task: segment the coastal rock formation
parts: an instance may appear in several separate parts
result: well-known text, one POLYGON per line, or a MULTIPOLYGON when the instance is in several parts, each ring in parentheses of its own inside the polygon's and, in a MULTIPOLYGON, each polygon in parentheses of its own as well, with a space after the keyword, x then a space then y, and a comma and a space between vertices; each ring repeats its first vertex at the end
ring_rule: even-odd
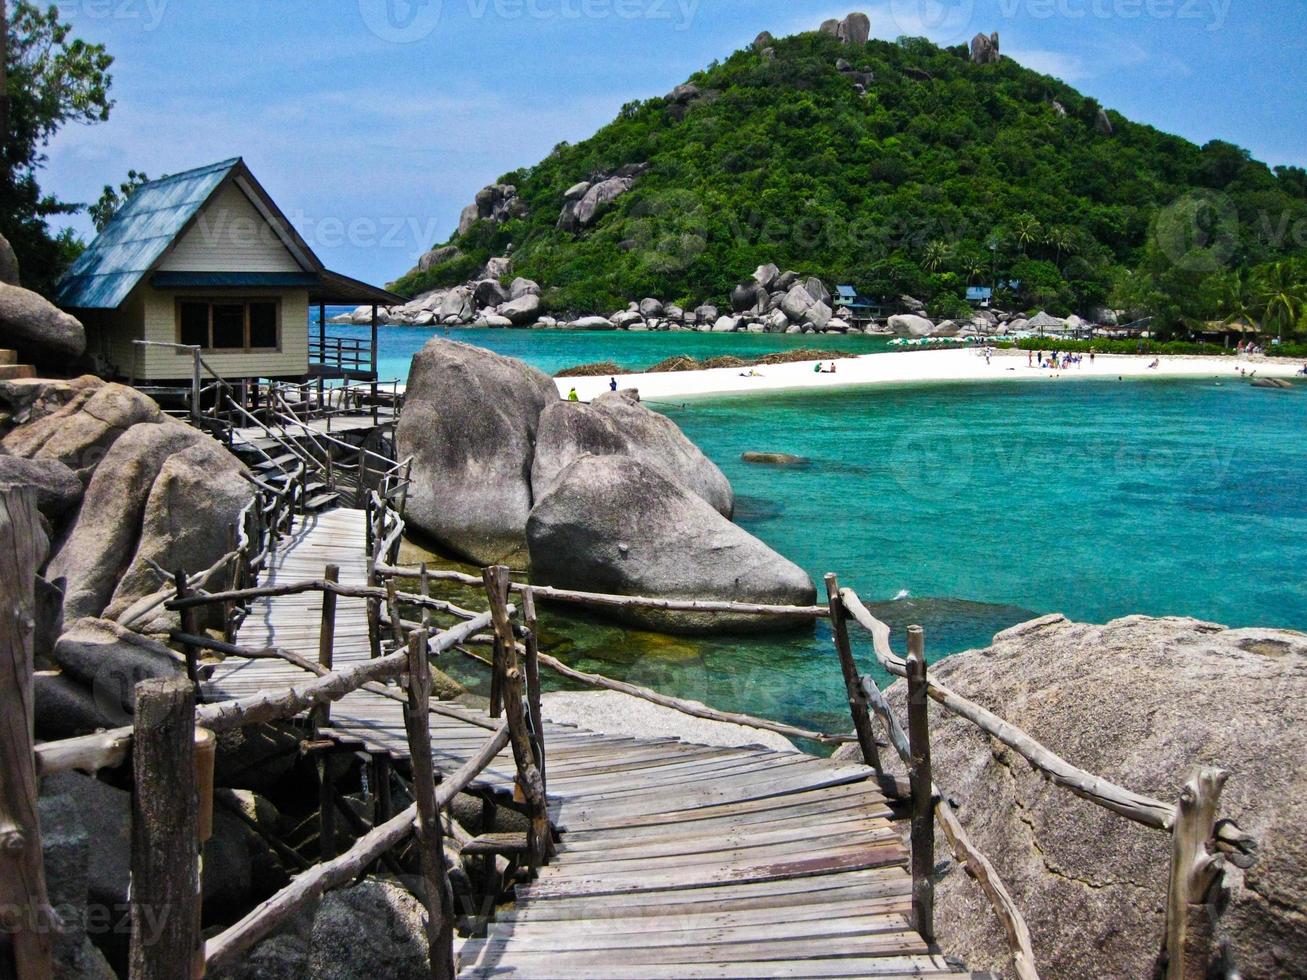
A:
POLYGON ((16 256, 9 242, 4 236, 0 234, 0 284, 6 284, 14 286, 20 286, 20 270, 16 256))
POLYGON ((85 331, 80 321, 59 309, 35 292, 0 281, 0 347, 14 348, 26 357, 38 363, 47 363, 81 357, 85 350, 86 340, 85 331))
MULTIPOLYGON (((658 469, 627 456, 582 456, 561 473, 552 489, 535 506, 526 527, 533 581, 566 588, 625 594, 726 599, 760 603, 803 604, 814 602, 815 590, 807 573, 728 520, 696 494, 667 478, 658 469)), ((623 609, 612 614, 641 627, 672 632, 742 629, 775 629, 777 619, 750 615, 714 616, 646 609, 623 609)))
POLYGON ((527 293, 518 298, 504 303, 499 306, 499 315, 514 325, 523 325, 535 322, 542 311, 542 303, 540 297, 533 293, 527 293))
POLYGON ((36 488, 38 510, 54 525, 80 502, 84 488, 74 472, 56 459, 29 459, 8 455, 0 455, 0 485, 15 484, 36 488))
POLYGON ((425 271, 459 256, 461 253, 458 247, 453 245, 446 245, 429 250, 420 257, 416 268, 420 271, 425 271))
POLYGON ((527 210, 525 202, 517 196, 516 186, 508 184, 494 184, 483 188, 477 193, 474 202, 466 207, 461 213, 458 228, 458 235, 465 235, 477 221, 486 220, 496 223, 501 223, 512 218, 526 216, 527 210))
POLYGON ((995 32, 988 36, 983 33, 979 33, 972 39, 970 47, 970 58, 973 63, 979 65, 993 64, 1001 61, 999 34, 995 32))
POLYGON ((589 404, 561 401, 548 405, 540 417, 531 480, 534 499, 543 499, 570 464, 583 455, 624 455, 639 460, 699 496, 727 519, 734 511, 734 495, 728 479, 670 419, 641 405, 632 391, 603 394, 589 404))
MULTIPOLYGON (((1302 833, 1307 812, 1307 635, 1270 629, 1232 629, 1188 619, 1129 616, 1099 627, 1050 616, 999 633, 989 649, 953 655, 930 668, 939 681, 997 713, 1073 763, 1135 791, 1173 803, 1196 765, 1214 765, 1230 771, 1218 811, 1258 839, 1257 863, 1245 872, 1228 865, 1231 895, 1215 933, 1228 952, 1222 975, 1269 977, 1293 974, 1307 955, 1307 842, 1302 833)), ((952 801, 975 844, 992 860, 1030 927, 1042 976, 1149 977, 1162 939, 1170 840, 1052 786, 1016 755, 932 703, 930 723, 935 780, 952 801)), ((966 956, 970 968, 1007 970, 1006 944, 975 884, 952 864, 937 888, 936 918, 942 947, 966 956)), ((896 714, 904 718, 902 682, 889 689, 896 714)), ((936 854, 949 853, 941 840, 936 854)))
POLYGON ((552 379, 519 361, 456 342, 433 338, 414 356, 409 376, 405 408, 396 432, 399 457, 415 456, 406 515, 410 523, 444 547, 478 564, 509 561, 522 554, 525 544, 524 529, 532 504, 530 471, 540 413, 558 398, 552 379))
POLYGON ((579 199, 567 202, 559 217, 558 228, 568 231, 578 232, 588 227, 595 221, 602 209, 630 190, 634 183, 634 178, 615 176, 600 180, 589 187, 579 199))
POLYGON ((897 334, 913 337, 926 337, 934 335, 935 324, 927 318, 913 314, 900 314, 889 317, 888 324, 891 331, 897 334))

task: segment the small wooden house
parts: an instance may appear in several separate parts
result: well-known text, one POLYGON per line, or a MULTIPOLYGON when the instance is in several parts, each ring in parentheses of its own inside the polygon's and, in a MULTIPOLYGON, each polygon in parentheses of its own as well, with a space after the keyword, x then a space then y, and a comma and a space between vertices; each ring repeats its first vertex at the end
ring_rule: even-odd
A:
POLYGON ((327 376, 375 379, 376 349, 375 316, 369 353, 362 338, 356 343, 352 372, 330 364, 324 326, 310 338, 310 306, 318 305, 320 325, 325 304, 390 305, 404 301, 388 291, 328 271, 239 158, 155 180, 138 188, 62 279, 57 299, 60 306, 77 316, 87 328, 88 354, 97 359, 102 373, 152 383, 190 379, 198 349, 207 369, 227 379, 257 378, 295 380, 327 376))

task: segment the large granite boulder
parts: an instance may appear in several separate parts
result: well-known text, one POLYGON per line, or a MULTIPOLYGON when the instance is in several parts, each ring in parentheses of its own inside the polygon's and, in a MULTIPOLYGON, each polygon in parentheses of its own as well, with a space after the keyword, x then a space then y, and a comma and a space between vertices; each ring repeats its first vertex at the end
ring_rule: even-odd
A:
POLYGON ((157 404, 146 396, 126 386, 84 376, 69 382, 10 384, 14 399, 24 406, 13 418, 23 422, 6 434, 0 444, 11 454, 28 458, 57 460, 74 470, 85 482, 116 440, 126 431, 139 423, 158 422, 164 418, 157 404))
POLYGON ((98 712, 107 717, 112 725, 128 725, 134 712, 135 685, 140 681, 151 678, 177 676, 185 671, 185 661, 179 654, 161 643, 110 620, 84 617, 70 623, 54 645, 51 658, 60 668, 64 676, 82 686, 94 699, 98 712))
POLYGON ((635 182, 633 177, 614 176, 597 182, 590 186, 578 200, 569 201, 562 210, 558 224, 559 229, 569 231, 578 231, 590 226, 605 207, 629 191, 635 182))
POLYGON ((928 318, 914 314, 898 314, 888 318, 887 325, 893 333, 916 338, 933 336, 935 330, 935 324, 928 318))
POLYGON ((979 33, 972 39, 970 47, 970 58, 973 63, 979 65, 993 64, 1001 61, 999 33, 995 32, 990 35, 979 33))
MULTIPOLYGON (((213 439, 204 438, 165 459, 147 494, 134 556, 115 589, 105 612, 108 617, 116 617, 138 600, 158 590, 160 582, 150 563, 172 572, 180 568, 192 573, 205 570, 234 548, 234 535, 242 511, 253 498, 253 486, 242 476, 243 466, 213 439)), ((153 630, 175 626, 176 615, 157 610, 155 620, 141 628, 153 630)), ((220 606, 207 609, 218 619, 209 625, 222 627, 220 606)))
POLYGON ((868 42, 870 34, 870 20, 866 14, 861 12, 854 12, 846 16, 839 24, 837 31, 837 35, 842 42, 848 45, 864 45, 868 42))
POLYGON ((543 310, 542 302, 538 294, 528 293, 503 304, 499 308, 499 314, 516 326, 526 325, 535 322, 539 317, 543 310))
POLYGON ((635 392, 626 391, 603 394, 589 404, 561 401, 549 405, 541 415, 531 476, 534 499, 543 499, 571 463, 583 455, 626 455, 658 469, 662 474, 698 495, 727 519, 732 515, 734 506, 733 490, 727 478, 670 419, 641 405, 635 392))
MULTIPOLYGON (((182 423, 167 419, 161 422, 136 424, 116 440, 92 475, 79 515, 58 552, 51 558, 48 575, 52 578, 63 577, 68 581, 63 613, 66 621, 86 616, 100 616, 134 557, 145 507, 152 485, 168 457, 192 446, 206 437, 182 423)), ((179 514, 172 519, 180 521, 186 518, 179 514)))
MULTIPOLYGON (((936 678, 1018 726, 1069 761, 1130 789, 1172 803, 1197 765, 1215 765, 1230 772, 1218 812, 1258 839, 1258 862, 1246 872, 1229 865, 1230 901, 1215 930, 1230 960, 1221 976, 1274 977, 1298 975, 1307 955, 1307 770, 1307 634, 1269 629, 1232 629, 1188 619, 1127 617, 1100 627, 1049 616, 999 633, 989 649, 953 655, 930 668, 936 678)), ((1030 927, 1042 976, 1150 978, 1163 933, 1170 839, 1053 787, 1018 756, 932 704, 930 720, 934 779, 956 806, 972 840, 994 863, 1030 927)), ((974 883, 951 863, 937 889, 936 919, 942 948, 965 957, 970 968, 1007 970, 1006 944, 974 883)), ((888 692, 899 718, 904 706, 902 682, 888 692)), ((940 839, 937 854, 949 853, 940 839)))
POLYGON ((14 286, 20 286, 20 272, 18 260, 10 244, 4 236, 0 234, 0 284, 6 284, 14 286))
POLYGON ((525 546, 524 528, 532 505, 530 471, 540 413, 559 397, 552 379, 521 362, 473 346, 436 338, 428 342, 412 359, 404 411, 397 432, 399 458, 414 457, 407 511, 409 523, 455 554, 480 564, 520 559, 525 546))
MULTIPOLYGON (((533 581, 558 587, 618 594, 715 599, 781 604, 806 604, 815 601, 814 585, 804 571, 722 516, 698 495, 670 479, 654 467, 626 455, 590 456, 574 460, 530 513, 527 530, 533 581)), ((772 617, 738 614, 717 616, 648 609, 621 609, 613 612, 617 618, 647 628, 670 632, 695 632, 775 629, 782 621, 772 617)))
POLYGON ((392 882, 370 878, 355 885, 327 893, 314 917, 305 980, 356 980, 362 976, 379 980, 428 980, 432 975, 428 960, 428 944, 425 929, 425 911, 421 903, 411 894, 392 882))
POLYGON ((0 455, 0 485, 12 484, 36 487, 38 509, 54 525, 80 502, 84 488, 74 471, 55 459, 28 459, 18 456, 0 455))
POLYGON ((422 255, 418 260, 417 269, 422 272, 434 267, 461 255, 459 248, 453 245, 445 245, 430 250, 422 255))
POLYGON ((76 318, 62 311, 35 292, 0 281, 0 346, 14 348, 38 363, 65 362, 69 359, 79 357, 85 352, 86 340, 84 328, 76 318))

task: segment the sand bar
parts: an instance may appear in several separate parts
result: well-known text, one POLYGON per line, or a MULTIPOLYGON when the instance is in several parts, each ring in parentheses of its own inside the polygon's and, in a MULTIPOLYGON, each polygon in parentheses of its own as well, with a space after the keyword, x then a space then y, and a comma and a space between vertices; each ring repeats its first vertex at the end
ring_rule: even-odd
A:
MULTIPOLYGON (((1058 371, 1028 366, 1027 351, 997 350, 988 364, 977 348, 867 354, 835 361, 836 373, 816 373, 814 361, 746 368, 723 368, 694 371, 617 375, 619 388, 639 388, 642 398, 654 401, 725 395, 894 384, 983 381, 1061 381, 1087 379, 1168 378, 1206 378, 1235 383, 1247 383, 1239 369, 1259 377, 1293 379, 1303 368, 1303 363, 1288 358, 1243 357, 1161 356, 1155 369, 1149 366, 1155 361, 1150 356, 1097 355, 1092 364, 1086 354, 1080 365, 1058 371)), ((562 396, 575 386, 580 400, 587 401, 609 389, 609 377, 555 378, 562 396)))

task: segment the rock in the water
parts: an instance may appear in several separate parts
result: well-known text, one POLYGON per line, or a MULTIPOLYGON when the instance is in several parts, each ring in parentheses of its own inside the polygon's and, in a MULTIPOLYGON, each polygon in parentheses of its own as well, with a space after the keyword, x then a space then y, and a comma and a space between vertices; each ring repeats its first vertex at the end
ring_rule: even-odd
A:
MULTIPOLYGON (((1265 629, 1229 629, 1193 620, 1128 617, 1099 627, 1050 616, 999 633, 987 650, 956 654, 930 666, 936 679, 1002 716, 1072 763, 1139 793, 1173 803, 1196 766, 1210 764, 1230 771, 1218 811, 1258 839, 1258 862, 1246 872, 1230 866, 1231 899, 1214 932, 1228 954, 1221 976, 1276 977, 1294 974, 1307 953, 1307 840, 1301 830, 1307 819, 1307 638, 1302 633, 1265 629)), ((983 735, 976 727, 931 705, 930 727, 934 777, 956 808, 974 843, 993 862, 1029 925, 1041 974, 1052 977, 1150 977, 1163 929, 1170 847, 1168 835, 1140 827, 1054 787, 1016 755, 983 735)), ((972 969, 1008 970, 1006 943, 971 881, 953 864, 936 889, 940 945, 963 954, 972 969)), ((903 683, 888 691, 897 717, 904 718, 903 683)))
POLYGON ((20 271, 18 261, 10 244, 4 236, 0 233, 0 284, 6 284, 14 286, 20 286, 20 271))
POLYGON ((1293 384, 1283 379, 1263 378, 1258 378, 1251 383, 1253 387, 1284 390, 1294 388, 1293 384))
POLYGON ((729 519, 734 509, 733 491, 727 478, 670 419, 643 406, 624 392, 602 394, 589 405, 563 401, 549 405, 541 415, 531 476, 534 499, 543 499, 570 464, 583 455, 627 455, 657 469, 664 475, 700 497, 729 519))
POLYGON ((983 65, 996 63, 1001 60, 999 37, 998 31, 987 36, 983 33, 979 33, 971 40, 970 51, 971 60, 974 64, 983 65))
POLYGON ((747 451, 741 454, 742 461, 758 464, 786 467, 807 467, 811 461, 804 457, 787 453, 747 451))
POLYGON ((711 332, 732 332, 736 331, 740 323, 740 318, 729 316, 720 316, 713 324, 711 328, 711 332))
POLYGON ((430 980, 424 908, 413 895, 392 882, 369 878, 356 885, 329 892, 323 899, 313 921, 308 967, 304 980, 357 980, 364 977, 376 980, 430 980))
POLYGON ((38 363, 64 362, 83 355, 86 345, 85 331, 80 321, 59 309, 37 293, 0 281, 0 346, 15 348, 26 357, 38 363))
POLYGON ((599 330, 604 331, 617 329, 615 325, 609 318, 595 315, 575 319, 566 324, 567 329, 580 330, 599 330))
POLYGON ((664 311, 664 305, 660 300, 650 297, 641 300, 638 305, 638 312, 643 316, 647 318, 655 318, 661 316, 664 311))
POLYGON ((542 311, 542 303, 538 294, 528 293, 518 298, 502 304, 499 308, 499 315, 505 318, 515 325, 524 325, 534 322, 539 316, 542 311))
POLYGON ((893 333, 915 337, 927 337, 933 335, 935 328, 935 324, 927 318, 912 314, 900 314, 889 317, 887 324, 893 333))
POLYGON ((10 484, 34 487, 36 491, 38 509, 54 526, 80 502, 85 487, 70 468, 55 459, 27 459, 19 456, 1 455, 0 460, 0 485, 10 484))
MULTIPOLYGON (((566 588, 630 595, 713 598, 772 604, 811 604, 816 596, 812 582, 804 571, 722 516, 698 495, 667 478, 656 469, 628 456, 582 456, 561 473, 552 490, 534 506, 527 526, 533 581, 566 588)), ((648 609, 623 609, 613 612, 618 618, 652 629, 675 632, 728 631, 734 629, 775 629, 782 621, 774 617, 734 614, 717 616, 648 609)))
POLYGON ((530 471, 539 417, 544 408, 559 398, 551 378, 519 361, 460 343, 433 338, 412 358, 404 411, 397 429, 399 457, 415 456, 406 515, 412 525, 460 556, 484 565, 520 557, 525 545, 524 529, 532 504, 530 471))

